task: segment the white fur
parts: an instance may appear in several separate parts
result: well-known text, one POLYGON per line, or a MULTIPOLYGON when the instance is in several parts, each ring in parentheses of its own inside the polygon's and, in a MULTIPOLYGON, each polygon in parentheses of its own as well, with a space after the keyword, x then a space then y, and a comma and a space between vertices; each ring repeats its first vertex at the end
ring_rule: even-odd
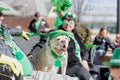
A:
POLYGON ((69 38, 68 37, 64 35, 59 35, 61 36, 58 36, 50 40, 49 41, 49 37, 46 44, 43 48, 41 52, 40 50, 40 53, 38 53, 34 61, 36 69, 38 70, 51 72, 56 73, 58 72, 58 68, 60 67, 55 67, 55 65, 54 64, 56 59, 51 55, 51 51, 52 49, 55 53, 56 52, 57 55, 61 55, 65 56, 65 61, 63 61, 63 65, 61 66, 61 70, 62 72, 61 73, 65 75, 67 64, 67 59, 68 55, 67 51, 69 40, 69 38))

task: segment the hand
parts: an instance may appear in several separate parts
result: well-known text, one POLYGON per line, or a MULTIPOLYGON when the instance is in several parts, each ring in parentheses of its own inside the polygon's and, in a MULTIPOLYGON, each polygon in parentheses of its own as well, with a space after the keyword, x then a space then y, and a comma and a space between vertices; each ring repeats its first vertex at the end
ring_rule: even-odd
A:
POLYGON ((1 54, 0 59, 0 63, 3 64, 7 64, 12 70, 15 75, 16 73, 16 76, 22 75, 23 73, 22 65, 15 59, 4 55, 5 54, 1 54))
POLYGON ((16 28, 21 29, 23 28, 19 25, 17 25, 16 28))
POLYGON ((90 69, 88 65, 88 62, 85 60, 84 59, 81 63, 84 67, 85 68, 89 71, 90 71, 90 69))
POLYGON ((33 55, 29 54, 26 56, 31 59, 33 58, 33 55))
POLYGON ((50 31, 52 29, 50 28, 45 28, 42 30, 46 33, 50 31))
POLYGON ((28 34, 29 36, 29 32, 23 31, 22 36, 23 37, 28 40, 29 40, 28 34))
POLYGON ((120 45, 116 42, 113 43, 117 46, 120 45))

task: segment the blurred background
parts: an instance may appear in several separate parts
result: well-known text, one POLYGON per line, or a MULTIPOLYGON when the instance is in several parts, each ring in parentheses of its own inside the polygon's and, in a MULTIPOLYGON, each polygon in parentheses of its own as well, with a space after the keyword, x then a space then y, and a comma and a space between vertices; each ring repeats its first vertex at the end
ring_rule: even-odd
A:
MULTIPOLYGON (((73 1, 73 5, 72 6, 68 11, 72 11, 73 12, 77 15, 78 19, 78 25, 82 24, 82 23, 86 24, 87 27, 91 29, 92 33, 96 35, 101 27, 106 26, 111 34, 114 34, 116 31, 116 26, 117 4, 117 0, 71 0, 73 1)), ((56 16, 56 15, 55 11, 54 11, 52 6, 50 0, 0 0, 0 6, 2 6, 10 9, 10 11, 4 11, 5 15, 5 18, 4 23, 8 24, 11 27, 16 27, 14 26, 19 25, 23 27, 23 29, 27 30, 28 25, 30 21, 33 17, 34 12, 39 11, 41 15, 41 16, 45 17, 48 22, 50 25, 50 26, 54 28, 53 24, 55 20, 56 16)))

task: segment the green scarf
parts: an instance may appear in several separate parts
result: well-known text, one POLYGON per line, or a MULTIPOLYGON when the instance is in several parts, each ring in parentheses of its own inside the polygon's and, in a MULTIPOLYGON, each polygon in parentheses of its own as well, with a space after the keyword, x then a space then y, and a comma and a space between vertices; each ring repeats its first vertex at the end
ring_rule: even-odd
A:
POLYGON ((30 62, 27 57, 24 53, 17 45, 13 40, 12 37, 8 32, 4 31, 3 36, 4 34, 5 40, 5 44, 9 46, 10 48, 11 46, 12 52, 15 58, 19 61, 22 66, 23 70, 23 75, 26 76, 31 74, 33 69, 33 68, 30 62))
POLYGON ((40 23, 41 25, 42 18, 40 18, 40 21, 39 19, 36 23, 35 21, 35 26, 36 30, 38 30, 40 23))
POLYGON ((74 41, 75 43, 75 47, 76 51, 75 52, 75 56, 79 59, 80 63, 82 60, 80 52, 80 50, 81 52, 80 47, 77 41, 74 36, 75 35, 71 35, 71 37, 74 41))
POLYGON ((57 67, 61 67, 63 63, 64 60, 65 62, 65 56, 64 55, 62 56, 58 56, 52 49, 51 52, 52 56, 56 59, 55 62, 54 66, 55 65, 57 67))

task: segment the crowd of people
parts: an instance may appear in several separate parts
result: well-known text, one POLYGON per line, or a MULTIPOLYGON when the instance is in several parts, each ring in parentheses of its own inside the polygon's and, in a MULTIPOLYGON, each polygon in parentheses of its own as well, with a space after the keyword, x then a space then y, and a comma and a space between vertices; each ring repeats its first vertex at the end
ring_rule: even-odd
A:
MULTIPOLYGON (((68 75, 72 77, 78 77, 79 79, 80 80, 101 80, 100 77, 99 72, 96 66, 97 65, 101 65, 100 62, 100 57, 104 56, 107 52, 109 47, 110 48, 111 48, 113 53, 112 60, 111 58, 110 62, 105 62, 104 64, 111 67, 110 68, 111 74, 114 79, 115 80, 120 80, 119 76, 120 76, 118 73, 119 73, 120 63, 119 64, 120 56, 119 58, 120 51, 119 46, 120 48, 120 36, 118 33, 116 36, 116 41, 114 42, 113 43, 108 35, 109 34, 106 27, 102 27, 99 32, 96 36, 91 44, 96 45, 96 50, 93 57, 94 58, 94 62, 92 64, 89 60, 89 58, 90 54, 85 45, 85 41, 84 41, 82 36, 79 36, 77 29, 77 19, 75 14, 71 12, 67 12, 63 14, 59 12, 57 13, 60 13, 59 19, 60 23, 57 24, 57 20, 55 24, 57 25, 56 28, 57 30, 61 30, 69 32, 71 36, 68 48, 68 63, 66 73, 66 75, 68 75)), ((30 60, 36 56, 37 52, 41 50, 44 44, 45 44, 48 37, 48 35, 47 34, 52 30, 49 25, 47 21, 41 16, 39 12, 35 12, 34 17, 35 17, 30 23, 29 28, 28 26, 29 32, 25 32, 22 28, 10 28, 2 23, 3 18, 4 19, 2 10, 8 10, 0 6, 1 9, 0 10, 0 64, 3 66, 0 66, 1 67, 7 71, 9 67, 12 70, 10 71, 9 69, 9 74, 13 73, 16 76, 21 78, 17 79, 18 80, 23 80, 22 75, 25 76, 31 75, 33 70, 33 68, 31 62, 30 63, 29 58, 30 60), (23 51, 17 46, 12 37, 15 36, 24 36, 22 37, 29 36, 35 36, 38 35, 40 36, 39 42, 36 44, 28 55, 25 55, 23 51), (39 33, 43 33, 47 35, 42 35, 39 33), (5 68, 4 65, 7 65, 5 68)), ((3 70, 1 70, 0 73, 2 73, 4 74, 3 70)), ((9 80, 7 77, 6 80, 9 80)))

